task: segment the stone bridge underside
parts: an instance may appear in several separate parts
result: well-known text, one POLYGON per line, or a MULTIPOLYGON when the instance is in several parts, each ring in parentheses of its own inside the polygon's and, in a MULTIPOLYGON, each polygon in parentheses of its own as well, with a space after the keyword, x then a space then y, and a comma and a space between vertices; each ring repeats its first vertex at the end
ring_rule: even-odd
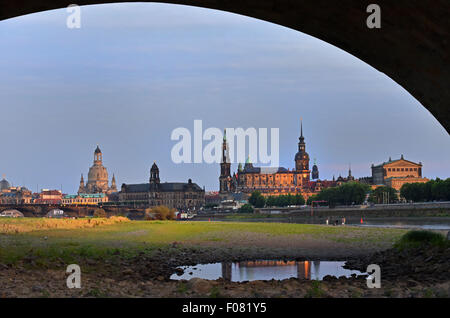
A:
MULTIPOLYGON (((216 9, 240 14, 271 22, 303 32, 336 46, 355 56, 390 77, 409 92, 431 112, 449 133, 450 131, 450 51, 450 0, 271 0, 160 0, 139 2, 158 2, 180 4, 216 9), (365 12, 370 3, 377 3, 381 8, 381 29, 369 29, 366 24, 366 20, 370 13, 365 12)), ((74 3, 81 5, 122 2, 137 2, 124 0, 119 1, 109 0, 0 0, 0 20, 51 9, 62 8, 74 3)))

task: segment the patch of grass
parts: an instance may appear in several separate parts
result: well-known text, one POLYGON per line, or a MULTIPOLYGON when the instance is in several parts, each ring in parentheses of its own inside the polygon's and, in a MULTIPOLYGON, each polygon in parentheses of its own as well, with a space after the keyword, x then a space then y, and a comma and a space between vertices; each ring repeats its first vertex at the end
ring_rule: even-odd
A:
POLYGON ((433 298, 435 295, 432 289, 430 288, 428 288, 424 290, 423 297, 426 298, 433 298))
POLYGON ((21 260, 31 259, 28 263, 34 266, 47 266, 50 262, 83 264, 83 260, 101 260, 133 257, 142 252, 152 254, 156 249, 171 246, 173 242, 182 242, 183 246, 200 246, 208 242, 219 245, 246 246, 246 238, 270 241, 273 238, 286 237, 292 240, 297 240, 341 242, 347 244, 359 244, 363 243, 378 244, 391 244, 407 231, 402 230, 350 227, 335 227, 320 225, 284 223, 205 222, 198 221, 188 222, 166 221, 117 221, 121 218, 61 220, 53 219, 24 218, 20 219, 0 219, 0 263, 13 264, 21 260), (14 228, 19 231, 4 230, 2 235, 2 229, 14 228), (43 259, 46 261, 39 262, 35 259, 43 259))
POLYGON ((33 218, 15 218, 7 219, 3 218, 0 222, 0 233, 7 234, 16 234, 29 232, 33 231, 53 229, 69 229, 92 228, 99 226, 109 225, 131 221, 127 218, 114 216, 110 218, 92 218, 70 219, 33 218))
POLYGON ((188 291, 188 285, 184 282, 182 282, 178 284, 177 288, 177 292, 180 293, 184 294, 185 293, 188 291))
POLYGON ((93 288, 89 290, 89 292, 84 296, 90 297, 103 298, 107 297, 107 294, 99 289, 97 288, 93 288))
POLYGON ((50 297, 50 293, 46 290, 43 290, 41 296, 42 294, 42 298, 49 298, 50 297))
POLYGON ((307 292, 305 296, 305 298, 320 298, 325 296, 325 291, 321 289, 321 282, 317 280, 313 280, 312 282, 311 280, 311 287, 307 292))
POLYGON ((449 244, 444 235, 435 232, 423 230, 414 230, 416 231, 411 231, 402 236, 398 242, 393 246, 396 248, 401 250, 407 248, 413 248, 420 247, 426 245, 430 245, 440 247, 444 247, 449 245, 449 244))
POLYGON ((384 296, 389 297, 389 298, 393 296, 394 294, 393 290, 388 288, 384 290, 384 296))
POLYGON ((351 289, 350 297, 353 298, 361 298, 362 296, 362 292, 358 290, 355 288, 353 289, 351 289))
POLYGON ((212 298, 219 298, 221 297, 220 290, 218 286, 214 286, 213 288, 212 286, 209 297, 212 298))

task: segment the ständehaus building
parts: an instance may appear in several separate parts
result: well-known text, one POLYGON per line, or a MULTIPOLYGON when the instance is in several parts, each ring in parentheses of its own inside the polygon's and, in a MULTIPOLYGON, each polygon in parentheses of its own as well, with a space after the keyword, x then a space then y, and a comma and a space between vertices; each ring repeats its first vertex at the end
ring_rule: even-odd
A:
POLYGON ((177 182, 168 182, 160 183, 159 168, 154 162, 150 170, 150 176, 149 183, 137 184, 122 184, 119 194, 119 199, 122 204, 147 207, 153 207, 162 205, 180 210, 189 211, 194 211, 200 209, 205 203, 205 190, 200 187, 190 179, 189 179, 187 183, 177 182))
POLYGON ((306 145, 303 133, 302 122, 301 124, 300 135, 298 145, 298 150, 294 158, 295 168, 291 170, 281 167, 272 168, 254 167, 248 158, 245 165, 239 164, 237 171, 231 175, 231 164, 228 153, 229 151, 225 133, 222 146, 222 156, 219 180, 220 188, 219 192, 224 199, 228 194, 235 193, 250 193, 254 191, 259 191, 264 195, 302 194, 306 198, 314 194, 316 182, 311 182, 310 179, 319 179, 319 174, 318 167, 314 164, 312 171, 309 169, 310 159, 309 155, 306 151, 306 145))

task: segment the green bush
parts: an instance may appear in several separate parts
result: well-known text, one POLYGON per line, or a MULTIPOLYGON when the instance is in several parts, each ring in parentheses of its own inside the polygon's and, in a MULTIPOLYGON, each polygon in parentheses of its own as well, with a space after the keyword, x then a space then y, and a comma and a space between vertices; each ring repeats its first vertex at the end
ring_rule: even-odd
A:
POLYGON ((243 205, 243 206, 239 208, 238 212, 241 213, 253 213, 254 210, 251 204, 247 204, 243 205))
POLYGON ((444 235, 435 232, 423 230, 415 230, 407 233, 403 235, 400 239, 395 245, 395 247, 401 249, 405 248, 418 247, 426 245, 442 246, 449 245, 444 235))

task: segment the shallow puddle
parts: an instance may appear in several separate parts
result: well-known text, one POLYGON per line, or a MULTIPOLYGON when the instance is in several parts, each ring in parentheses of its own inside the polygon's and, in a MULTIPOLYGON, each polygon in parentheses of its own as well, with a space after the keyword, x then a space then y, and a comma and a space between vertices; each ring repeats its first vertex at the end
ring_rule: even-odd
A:
POLYGON ((356 270, 343 269, 345 261, 305 261, 301 262, 293 261, 264 260, 252 261, 229 263, 200 264, 193 266, 180 266, 184 273, 173 274, 170 278, 174 280, 188 280, 192 278, 199 278, 211 280, 222 278, 229 281, 236 282, 260 280, 280 280, 292 278, 315 280, 322 280, 325 276, 329 275, 337 277, 344 276, 349 277, 353 274, 360 275, 366 274, 356 270))

